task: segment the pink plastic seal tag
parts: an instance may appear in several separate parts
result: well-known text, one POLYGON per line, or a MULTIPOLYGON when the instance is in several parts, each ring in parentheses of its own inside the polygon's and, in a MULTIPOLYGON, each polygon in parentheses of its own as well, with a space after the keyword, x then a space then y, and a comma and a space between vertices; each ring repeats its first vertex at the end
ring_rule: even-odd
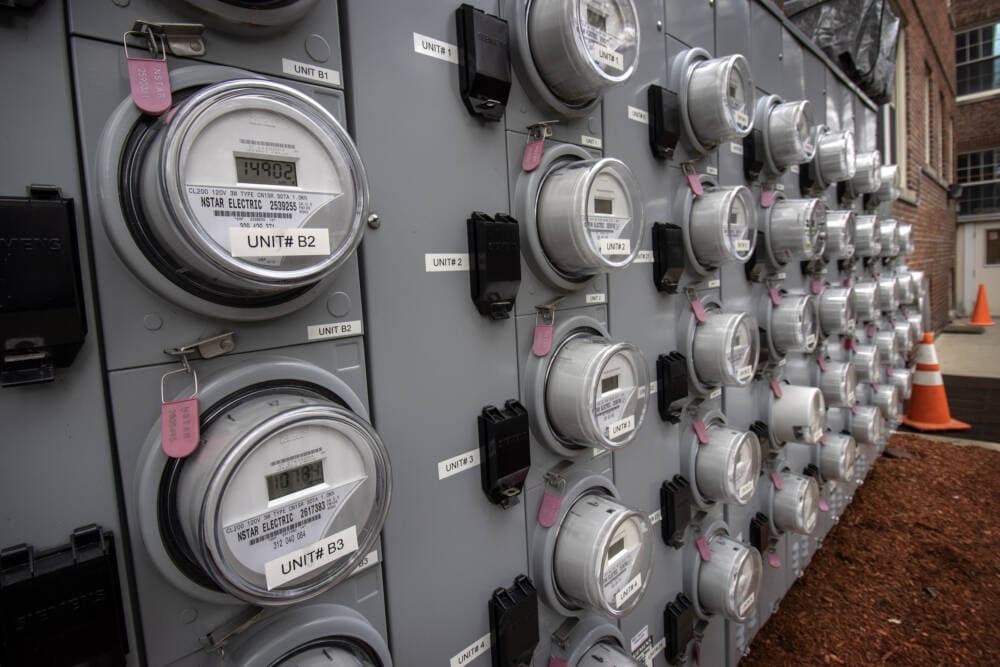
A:
POLYGON ((704 422, 700 420, 693 422, 692 426, 700 444, 707 444, 710 440, 708 431, 704 422))
POLYGON ((170 109, 172 101, 168 67, 165 59, 154 59, 127 57, 131 97, 138 108, 146 114, 158 116, 170 109))
POLYGON ((845 349, 852 350, 856 349, 856 342, 853 337, 849 337, 845 340, 844 345, 845 349))
POLYGON ((887 375, 894 375, 895 369, 894 367, 890 366, 886 368, 886 371, 887 375))
POLYGON ((852 283, 852 279, 850 277, 843 279, 842 285, 845 287, 850 287, 852 283))
POLYGON ((711 550, 707 538, 703 536, 697 539, 695 543, 700 555, 701 560, 707 562, 711 560, 711 550))
POLYGON ((704 192, 703 186, 697 173, 692 170, 686 176, 689 187, 695 196, 701 196, 704 192))
POLYGON ((820 445, 826 445, 827 443, 827 438, 825 434, 821 435, 821 436, 818 441, 820 445))
POLYGON ((777 553, 768 550, 767 556, 767 560, 768 564, 771 568, 778 569, 781 567, 781 561, 777 553))
POLYGON ((696 320, 700 323, 706 322, 707 317, 707 313, 704 306, 700 300, 701 299, 693 299, 691 302, 691 309, 696 320))
POLYGON ((825 357, 819 357, 817 360, 819 367, 822 371, 826 371, 827 369, 827 362, 825 357))
POLYGON ((782 484, 780 474, 776 471, 770 473, 770 478, 775 489, 780 490, 782 489, 782 484))
POLYGON ((545 492, 539 509, 538 518, 539 524, 543 527, 548 528, 554 525, 558 517, 562 496, 553 493, 545 492))
POLYGON ((775 198, 775 192, 773 188, 767 187, 766 186, 761 189, 760 204, 762 208, 769 208, 773 206, 775 198))
POLYGON ((870 339, 876 335, 877 330, 874 324, 869 324, 866 329, 866 334, 870 339))
POLYGON ((780 383, 776 380, 771 379, 770 384, 770 388, 775 398, 782 398, 782 392, 780 383))
POLYGON ((768 295, 771 302, 775 307, 781 304, 782 298, 780 293, 778 289, 774 287, 770 287, 768 290, 768 295))
POLYGON ((819 279, 815 279, 811 281, 811 290, 814 295, 819 295, 823 292, 824 286, 823 280, 819 279))
POLYGON ((701 648, 700 646, 700 642, 694 642, 692 648, 692 656, 694 660, 695 664, 700 666, 700 652, 701 648))
POLYGON ((852 414, 853 415, 859 414, 858 413, 859 409, 857 405, 852 405, 850 409, 852 414))
POLYGON ((879 390, 880 385, 876 383, 872 383, 871 385, 872 389, 874 392, 878 392, 879 390))
POLYGON ((828 512, 830 508, 828 503, 826 499, 821 498, 818 505, 820 510, 824 512, 828 512))
POLYGON ((533 336, 532 351, 535 356, 542 357, 546 356, 551 350, 553 334, 553 324, 536 324, 533 336))
POLYGON ((163 403, 161 413, 161 433, 162 447, 167 456, 174 458, 185 458, 195 451, 199 443, 200 437, 199 412, 199 401, 197 397, 163 403))
POLYGON ((522 159, 522 169, 526 172, 534 171, 540 165, 544 148, 544 139, 530 141, 526 144, 522 159))
POLYGON ((548 662, 549 667, 568 667, 568 663, 564 659, 555 657, 550 657, 549 664, 548 662))

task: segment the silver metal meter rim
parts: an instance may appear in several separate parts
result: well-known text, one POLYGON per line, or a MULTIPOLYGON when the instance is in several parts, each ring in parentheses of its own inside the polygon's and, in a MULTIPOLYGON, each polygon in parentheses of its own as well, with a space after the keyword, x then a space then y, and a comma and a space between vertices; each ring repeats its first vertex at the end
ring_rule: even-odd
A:
POLYGON ((874 281, 858 282, 854 287, 854 299, 855 307, 859 321, 874 321, 879 315, 879 309, 877 305, 877 285, 874 281))
POLYGON ((821 185, 826 186, 852 179, 856 172, 856 159, 854 135, 852 130, 834 132, 824 127, 818 131, 816 154, 814 160, 821 185))
MULTIPOLYGON (((769 162, 769 171, 778 174, 783 173, 790 166, 808 163, 814 158, 816 147, 814 139, 812 114, 810 102, 806 100, 784 102, 774 96, 764 116, 763 125, 766 129, 764 136, 765 159, 769 162)), ((760 116, 763 110, 758 104, 758 125, 762 125, 760 116)))
POLYGON ((744 622, 749 618, 757 602, 763 574, 762 559, 758 551, 731 538, 722 530, 705 535, 711 554, 711 560, 699 563, 696 582, 698 605, 703 612, 720 615, 736 622, 744 622))
POLYGON ((881 412, 876 406, 858 406, 853 413, 851 420, 851 435, 860 443, 871 445, 882 445, 887 435, 887 425, 881 412))
POLYGON ((759 358, 760 340, 756 321, 748 313, 726 313, 713 309, 708 311, 706 320, 695 327, 692 336, 689 369, 696 383, 713 387, 722 385, 740 387, 746 386, 752 381, 759 358))
POLYGON ((900 396, 902 400, 907 400, 911 397, 913 382, 913 372, 909 369, 902 369, 896 368, 892 373, 887 376, 890 383, 898 387, 900 392, 900 396))
POLYGON ((877 381, 881 374, 882 364, 881 365, 880 353, 874 345, 859 345, 856 350, 853 361, 859 380, 866 382, 872 382, 877 381))
POLYGON ((698 493, 703 497, 712 501, 746 506, 754 496, 761 463, 760 441, 752 431, 742 431, 728 427, 718 419, 706 424, 709 436, 708 443, 697 445, 695 452, 695 480, 698 493))
MULTIPOLYGON (((703 141, 695 125, 706 122, 695 116, 695 111, 692 107, 692 98, 699 98, 699 94, 693 95, 690 86, 694 72, 702 63, 713 62, 721 63, 728 59, 722 58, 713 61, 707 50, 700 48, 691 48, 680 53, 670 62, 668 88, 679 92, 679 102, 681 122, 684 138, 694 152, 700 155, 706 155, 717 147, 718 143, 726 139, 722 137, 714 137, 715 141, 703 141)), ((728 88, 728 72, 725 80, 720 76, 713 82, 714 76, 703 77, 709 82, 702 92, 710 97, 708 102, 698 102, 715 108, 705 117, 709 124, 720 123, 720 118, 724 119, 736 115, 730 113, 732 109, 727 110, 728 88)), ((733 120, 744 121, 739 123, 740 132, 731 138, 744 137, 752 131, 756 113, 755 108, 756 93, 747 65, 745 81, 749 86, 749 91, 745 97, 746 111, 743 117, 733 120)), ((727 71, 741 71, 746 62, 741 55, 730 57, 742 59, 744 64, 729 65, 727 71)), ((710 71, 706 70, 703 75, 719 74, 717 67, 710 71)))
POLYGON ((579 660, 574 663, 575 667, 642 667, 643 664, 634 658, 622 647, 614 642, 606 640, 598 643, 589 648, 579 660))
POLYGON ((300 20, 317 4, 318 0, 286 0, 282 2, 264 2, 249 0, 185 0, 186 3, 208 16, 216 19, 216 23, 234 32, 244 33, 250 28, 268 31, 281 29, 300 20))
POLYGON ((856 171, 854 177, 850 180, 853 192, 859 194, 867 194, 876 192, 881 186, 881 153, 877 150, 865 153, 857 153, 856 158, 856 171))
POLYGON ((525 3, 526 39, 533 66, 551 93, 564 104, 575 107, 587 106, 598 100, 604 89, 628 80, 637 68, 640 50, 640 31, 636 9, 632 0, 564 0, 546 1, 534 0, 525 3))
POLYGON ((814 478, 783 471, 779 473, 782 486, 772 488, 771 502, 772 508, 772 522, 778 533, 790 532, 800 534, 811 534, 817 525, 819 506, 819 486, 814 478))
POLYGON ((686 73, 684 85, 687 99, 681 101, 689 118, 696 139, 702 146, 716 146, 725 141, 742 139, 752 131, 756 113, 756 91, 748 62, 742 54, 733 55, 712 59, 700 59, 694 62, 686 73))
POLYGON ((877 391, 874 386, 869 385, 872 404, 878 408, 886 422, 893 422, 898 420, 900 416, 901 405, 900 390, 897 385, 890 383, 885 383, 878 385, 877 391))
POLYGON ((896 322, 893 328, 897 343, 897 347, 901 350, 904 356, 908 354, 916 342, 910 322, 905 320, 896 322))
POLYGON ((879 309, 886 313, 893 313, 899 306, 899 288, 898 281, 896 276, 883 276, 878 277, 876 285, 876 300, 879 309))
POLYGON ((627 165, 614 157, 566 162, 547 172, 541 184, 536 205, 536 222, 542 247, 550 262, 569 279, 576 281, 628 266, 637 256, 644 226, 643 204, 637 180, 627 165))
POLYGON ((746 263, 753 254, 756 241, 756 210, 749 189, 744 186, 730 187, 710 187, 700 196, 691 199, 684 231, 686 244, 697 269, 704 273, 729 262, 746 263))
POLYGON ((825 370, 821 370, 820 379, 820 389, 828 406, 837 407, 851 407, 855 402, 858 382, 857 373, 853 361, 837 362, 839 361, 827 362, 825 370))
POLYGON ((878 216, 874 215, 867 215, 863 216, 857 216, 855 227, 855 254, 861 257, 879 257, 882 251, 881 236, 880 232, 881 226, 878 216))
POLYGON ((856 213, 850 210, 835 210, 827 212, 826 225, 826 242, 824 248, 823 255, 827 260, 848 259, 854 255, 855 249, 854 241, 855 235, 856 213))
POLYGON ((826 228, 826 202, 819 198, 797 199, 776 198, 775 202, 765 213, 764 232, 770 258, 773 264, 780 266, 794 260, 810 260, 822 251, 826 228))
POLYGON ((899 353, 899 350, 894 332, 890 330, 876 331, 874 343, 878 351, 882 364, 889 366, 893 366, 899 353))
POLYGON ((810 295, 785 295, 778 305, 773 305, 769 299, 764 301, 767 312, 767 331, 770 348, 781 357, 790 352, 810 353, 815 349, 819 339, 819 324, 814 297, 810 295))
POLYGON ((599 489, 590 489, 574 499, 558 526, 553 554, 552 571, 557 592, 568 606, 578 608, 593 608, 615 618, 626 615, 638 604, 648 584, 654 556, 652 526, 646 515, 625 506, 599 489))
POLYGON ((557 436, 570 446, 618 449, 630 443, 637 435, 645 416, 647 405, 648 370, 641 351, 631 343, 615 342, 587 331, 577 331, 564 339, 552 353, 545 380, 545 403, 547 418, 557 436))
POLYGON ((822 392, 818 388, 787 384, 781 384, 781 397, 774 396, 770 397, 769 432, 774 443, 797 442, 809 445, 818 443, 825 427, 826 407, 822 392))
POLYGON ((912 255, 915 251, 915 244, 913 236, 913 227, 911 223, 898 223, 898 234, 900 250, 900 254, 906 256, 912 255))
POLYGON ((820 325, 824 334, 829 335, 853 335, 857 320, 857 313, 855 303, 855 293, 853 287, 828 287, 818 298, 818 308, 820 325))
POLYGON ((898 178, 898 168, 896 164, 884 165, 879 169, 879 175, 880 185, 876 193, 879 200, 883 202, 892 202, 899 198, 900 192, 897 184, 898 178))
POLYGON ((824 479, 849 482, 854 480, 855 469, 859 453, 856 439, 850 435, 841 433, 828 433, 824 444, 820 449, 820 472, 824 479))

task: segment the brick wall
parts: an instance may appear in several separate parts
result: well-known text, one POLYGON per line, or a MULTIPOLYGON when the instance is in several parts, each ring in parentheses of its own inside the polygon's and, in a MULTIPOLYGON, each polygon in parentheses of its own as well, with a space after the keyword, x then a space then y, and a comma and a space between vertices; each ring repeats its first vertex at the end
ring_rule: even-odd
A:
POLYGON ((951 12, 956 32, 980 25, 997 21, 1000 16, 1000 0, 951 0, 951 12))

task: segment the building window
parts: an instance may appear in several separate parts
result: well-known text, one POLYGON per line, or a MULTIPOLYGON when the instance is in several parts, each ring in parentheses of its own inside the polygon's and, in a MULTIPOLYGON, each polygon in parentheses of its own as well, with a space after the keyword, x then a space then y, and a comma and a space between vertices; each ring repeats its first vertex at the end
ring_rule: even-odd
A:
POLYGON ((958 158, 958 181, 964 185, 959 207, 959 215, 970 215, 994 213, 1000 211, 1000 148, 961 154, 958 158))
POLYGON ((878 132, 880 137, 884 164, 896 164, 898 168, 896 186, 909 189, 909 176, 907 162, 907 132, 906 43, 906 33, 901 29, 897 43, 895 90, 892 101, 884 105, 879 116, 879 125, 878 132))
POLYGON ((1000 88, 1000 24, 992 24, 956 34, 956 56, 958 80, 958 95, 960 96, 1000 88))
POLYGON ((923 141, 924 149, 923 164, 930 167, 933 163, 931 151, 932 149, 932 124, 931 120, 932 110, 932 82, 931 78, 932 74, 929 65, 925 64, 924 97, 923 103, 924 109, 923 141))
POLYGON ((985 265, 1000 265, 1000 228, 986 229, 986 258, 985 265))

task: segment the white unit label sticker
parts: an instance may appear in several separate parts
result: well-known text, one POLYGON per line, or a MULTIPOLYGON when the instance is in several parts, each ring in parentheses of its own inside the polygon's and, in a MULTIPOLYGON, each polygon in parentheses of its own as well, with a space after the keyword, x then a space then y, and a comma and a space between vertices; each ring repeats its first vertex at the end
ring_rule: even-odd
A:
POLYGON ((711 288, 716 288, 720 287, 721 283, 722 282, 718 279, 713 279, 708 281, 708 287, 711 288))
POLYGON ((602 293, 594 293, 586 295, 586 304, 602 304, 606 302, 606 295, 602 293))
POLYGON ((732 154, 739 155, 743 155, 744 151, 742 143, 734 142, 730 142, 730 150, 732 154))
POLYGON ((706 173, 709 175, 717 176, 719 172, 717 168, 713 166, 707 166, 706 169, 706 173))
POLYGON ((267 589, 271 590, 320 568, 324 567, 356 551, 358 547, 356 526, 351 526, 324 539, 265 563, 265 576, 267 589))
POLYGON ((649 250, 639 250, 633 263, 654 263, 654 256, 653 251, 649 250))
POLYGON ((341 76, 339 71, 325 68, 284 58, 282 58, 282 70, 285 74, 299 78, 316 81, 322 83, 338 86, 341 85, 341 76))
POLYGON ((595 137, 587 135, 581 135, 581 143, 585 146, 593 148, 600 149, 603 147, 603 143, 602 139, 595 137))
POLYGON ((425 272, 469 271, 469 257, 468 253, 425 253, 425 272))
POLYGON ((635 418, 633 414, 623 419, 608 424, 607 429, 609 438, 616 438, 632 432, 635 428, 635 418))
POLYGON ((617 256, 628 255, 631 251, 631 243, 629 239, 606 238, 600 240, 600 251, 602 255, 609 256, 617 256))
POLYGON ((776 183, 775 185, 775 189, 780 192, 784 192, 785 188, 784 184, 780 183, 776 183))
POLYGON ((630 640, 630 650, 634 653, 644 642, 650 638, 648 626, 643 626, 630 640))
POLYGON ((649 387, 649 395, 651 396, 656 394, 658 390, 658 382, 655 380, 650 382, 649 387))
POLYGON ((620 607, 633 595, 640 590, 642 583, 642 575, 640 572, 621 589, 616 593, 615 597, 616 605, 620 607))
POLYGON ((649 124, 648 112, 644 110, 632 106, 628 106, 628 119, 644 124, 649 124))
POLYGON ((599 44, 594 44, 591 49, 592 56, 598 62, 605 66, 620 72, 624 71, 624 58, 621 53, 599 44))
POLYGON ((800 169, 799 165, 792 165, 789 167, 789 171, 794 174, 798 174, 800 173, 800 169))
POLYGON ((364 334, 362 321, 357 320, 355 321, 349 321, 315 325, 311 325, 307 327, 307 339, 311 341, 314 340, 321 340, 339 338, 364 334))
POLYGON ((654 525, 662 521, 662 510, 656 510, 648 516, 650 523, 654 525))
POLYGON ((736 111, 734 115, 737 122, 741 127, 746 127, 749 123, 749 118, 747 114, 740 111, 736 111))
POLYGON ((416 53, 438 59, 458 65, 458 51, 455 45, 413 32, 414 50, 416 53))
POLYGON ((480 465, 480 453, 478 448, 463 453, 451 458, 442 461, 438 463, 438 469, 439 481, 466 470, 480 465))
POLYGON ((722 389, 720 388, 715 388, 708 396, 709 400, 715 399, 721 397, 722 395, 722 389))
POLYGON ((479 656, 487 654, 491 646, 491 635, 488 633, 477 640, 450 659, 450 667, 462 667, 468 664, 479 656))
POLYGON ((737 376, 738 376, 739 381, 744 381, 752 377, 754 372, 753 366, 748 365, 739 369, 737 376))
POLYGON ((739 239, 735 241, 735 247, 738 252, 746 252, 750 250, 751 245, 751 241, 748 239, 739 239))
POLYGON ((247 229, 233 226, 229 231, 230 252, 233 257, 272 257, 295 256, 327 256, 331 255, 329 232, 324 229, 247 229))

